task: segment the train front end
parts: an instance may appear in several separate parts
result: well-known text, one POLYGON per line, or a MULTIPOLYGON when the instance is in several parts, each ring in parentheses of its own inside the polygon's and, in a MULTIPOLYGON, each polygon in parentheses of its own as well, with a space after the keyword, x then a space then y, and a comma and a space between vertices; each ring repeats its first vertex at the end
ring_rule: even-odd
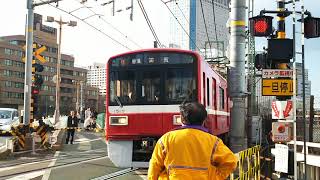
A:
POLYGON ((116 166, 123 167, 143 167, 147 166, 157 140, 165 133, 180 125, 181 119, 179 115, 179 105, 183 102, 197 101, 198 97, 197 84, 197 73, 198 63, 196 54, 190 51, 186 51, 162 49, 151 49, 153 50, 136 51, 112 57, 108 62, 107 68, 106 127, 106 138, 108 142, 108 154, 111 160, 116 166))

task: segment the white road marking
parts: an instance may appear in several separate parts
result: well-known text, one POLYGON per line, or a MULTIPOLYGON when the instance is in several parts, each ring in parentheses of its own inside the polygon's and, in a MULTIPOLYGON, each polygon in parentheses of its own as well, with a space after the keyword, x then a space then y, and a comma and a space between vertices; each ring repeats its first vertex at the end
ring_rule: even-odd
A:
MULTIPOLYGON (((60 152, 61 151, 56 151, 54 155, 54 158, 56 158, 52 160, 48 166, 49 167, 50 167, 54 166, 58 156, 59 156, 60 152)), ((51 170, 52 169, 47 169, 44 174, 42 178, 42 180, 48 180, 50 176, 51 170)))
POLYGON ((89 142, 95 141, 102 140, 102 138, 90 139, 85 138, 82 138, 75 140, 76 141, 72 144, 77 144, 89 142))
POLYGON ((35 171, 37 172, 33 172, 25 174, 20 175, 7 179, 8 180, 26 180, 30 179, 35 178, 44 174, 44 171, 35 171))
MULTIPOLYGON (((46 172, 42 170, 34 170, 34 172, 28 173, 21 173, 21 175, 16 176, 10 179, 11 180, 22 180, 34 178, 42 175, 46 172)), ((104 157, 100 157, 91 159, 78 162, 66 164, 58 166, 52 166, 52 168, 49 167, 50 170, 55 169, 67 167, 72 166, 78 165, 80 164, 89 162, 99 160, 108 158, 108 156, 102 156, 104 157)))

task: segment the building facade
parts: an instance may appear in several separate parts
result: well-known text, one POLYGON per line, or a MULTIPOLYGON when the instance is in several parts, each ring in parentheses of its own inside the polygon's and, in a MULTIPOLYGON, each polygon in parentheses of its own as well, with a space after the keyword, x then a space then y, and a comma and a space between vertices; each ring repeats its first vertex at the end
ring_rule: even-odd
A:
MULTIPOLYGON (((204 49, 209 49, 209 44, 205 44, 208 40, 202 12, 200 0, 175 0, 167 3, 169 7, 175 15, 183 27, 182 29, 174 16, 170 16, 170 47, 179 47, 183 49, 189 49, 193 50, 204 49), (186 30, 189 35, 189 37, 185 32, 186 30)), ((209 40, 214 43, 210 44, 212 49, 226 50, 228 45, 229 37, 229 31, 225 24, 228 22, 229 14, 229 8, 228 8, 230 0, 214 0, 214 6, 211 0, 202 0, 202 4, 204 16, 205 17, 209 40)))
MULTIPOLYGON (((24 88, 25 65, 22 59, 25 55, 23 47, 25 44, 25 36, 21 35, 11 36, 1 37, 0 44, 0 107, 9 107, 21 110, 23 109, 24 88)), ((54 75, 56 75, 57 57, 57 33, 56 29, 48 26, 42 25, 42 21, 40 21, 40 15, 35 14, 34 35, 34 43, 35 43, 41 46, 46 46, 47 50, 41 54, 48 62, 42 64, 44 68, 43 72, 39 73, 42 77, 44 81, 39 94, 39 113, 44 116, 52 116, 55 109, 56 89, 56 85, 52 80, 54 75)), ((76 110, 76 103, 81 104, 80 100, 82 99, 83 108, 88 107, 96 107, 98 103, 98 89, 90 86, 84 86, 81 92, 77 83, 82 82, 86 84, 87 71, 86 69, 74 67, 74 57, 66 54, 61 54, 61 85, 60 90, 61 94, 60 99, 60 111, 61 115, 68 115, 70 110, 76 110)))
POLYGON ((87 83, 91 86, 99 88, 99 91, 100 95, 106 95, 106 65, 102 63, 93 63, 93 65, 87 67, 86 69, 88 70, 87 77, 87 83))

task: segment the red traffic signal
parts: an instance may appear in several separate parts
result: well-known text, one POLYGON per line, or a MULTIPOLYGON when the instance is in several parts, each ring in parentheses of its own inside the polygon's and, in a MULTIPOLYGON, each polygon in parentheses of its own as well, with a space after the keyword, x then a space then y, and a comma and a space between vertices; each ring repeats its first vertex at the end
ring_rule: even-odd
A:
POLYGON ((40 90, 38 88, 34 87, 32 87, 32 94, 35 95, 39 94, 40 90))
POLYGON ((250 23, 250 34, 253 36, 264 37, 269 36, 271 35, 273 30, 272 27, 272 21, 273 17, 271 16, 257 16, 249 19, 250 23))

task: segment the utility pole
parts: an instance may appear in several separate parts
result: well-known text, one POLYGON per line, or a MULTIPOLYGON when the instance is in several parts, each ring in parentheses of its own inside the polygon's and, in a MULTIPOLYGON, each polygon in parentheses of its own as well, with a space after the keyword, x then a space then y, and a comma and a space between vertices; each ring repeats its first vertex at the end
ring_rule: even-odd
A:
POLYGON ((47 18, 47 22, 56 22, 59 26, 59 33, 58 46, 57 65, 56 84, 56 93, 55 110, 54 115, 55 119, 55 123, 56 125, 59 121, 60 115, 60 87, 61 75, 60 71, 61 67, 61 48, 62 30, 62 26, 66 24, 69 26, 73 27, 77 26, 77 22, 75 21, 62 21, 62 19, 61 15, 59 20, 55 20, 54 17, 48 16, 47 18))
POLYGON ((55 113, 55 123, 59 122, 60 114, 60 79, 61 81, 60 75, 61 57, 61 46, 62 28, 62 24, 63 22, 61 17, 60 15, 59 27, 59 36, 58 49, 57 66, 57 73, 56 78, 57 76, 56 85, 56 96, 55 113))
POLYGON ((245 82, 245 49, 246 27, 246 0, 231 0, 230 27, 230 60, 229 85, 229 92, 232 103, 231 114, 231 123, 230 142, 231 148, 234 152, 238 152, 242 150, 247 148, 246 126, 246 116, 245 109, 247 96, 245 82))
POLYGON ((25 77, 24 96, 24 106, 23 125, 28 126, 30 122, 30 117, 31 97, 31 87, 32 83, 31 78, 32 74, 32 70, 33 50, 33 25, 34 19, 33 4, 33 0, 27 0, 27 7, 28 11, 27 15, 26 38, 26 53, 25 72, 25 77))

